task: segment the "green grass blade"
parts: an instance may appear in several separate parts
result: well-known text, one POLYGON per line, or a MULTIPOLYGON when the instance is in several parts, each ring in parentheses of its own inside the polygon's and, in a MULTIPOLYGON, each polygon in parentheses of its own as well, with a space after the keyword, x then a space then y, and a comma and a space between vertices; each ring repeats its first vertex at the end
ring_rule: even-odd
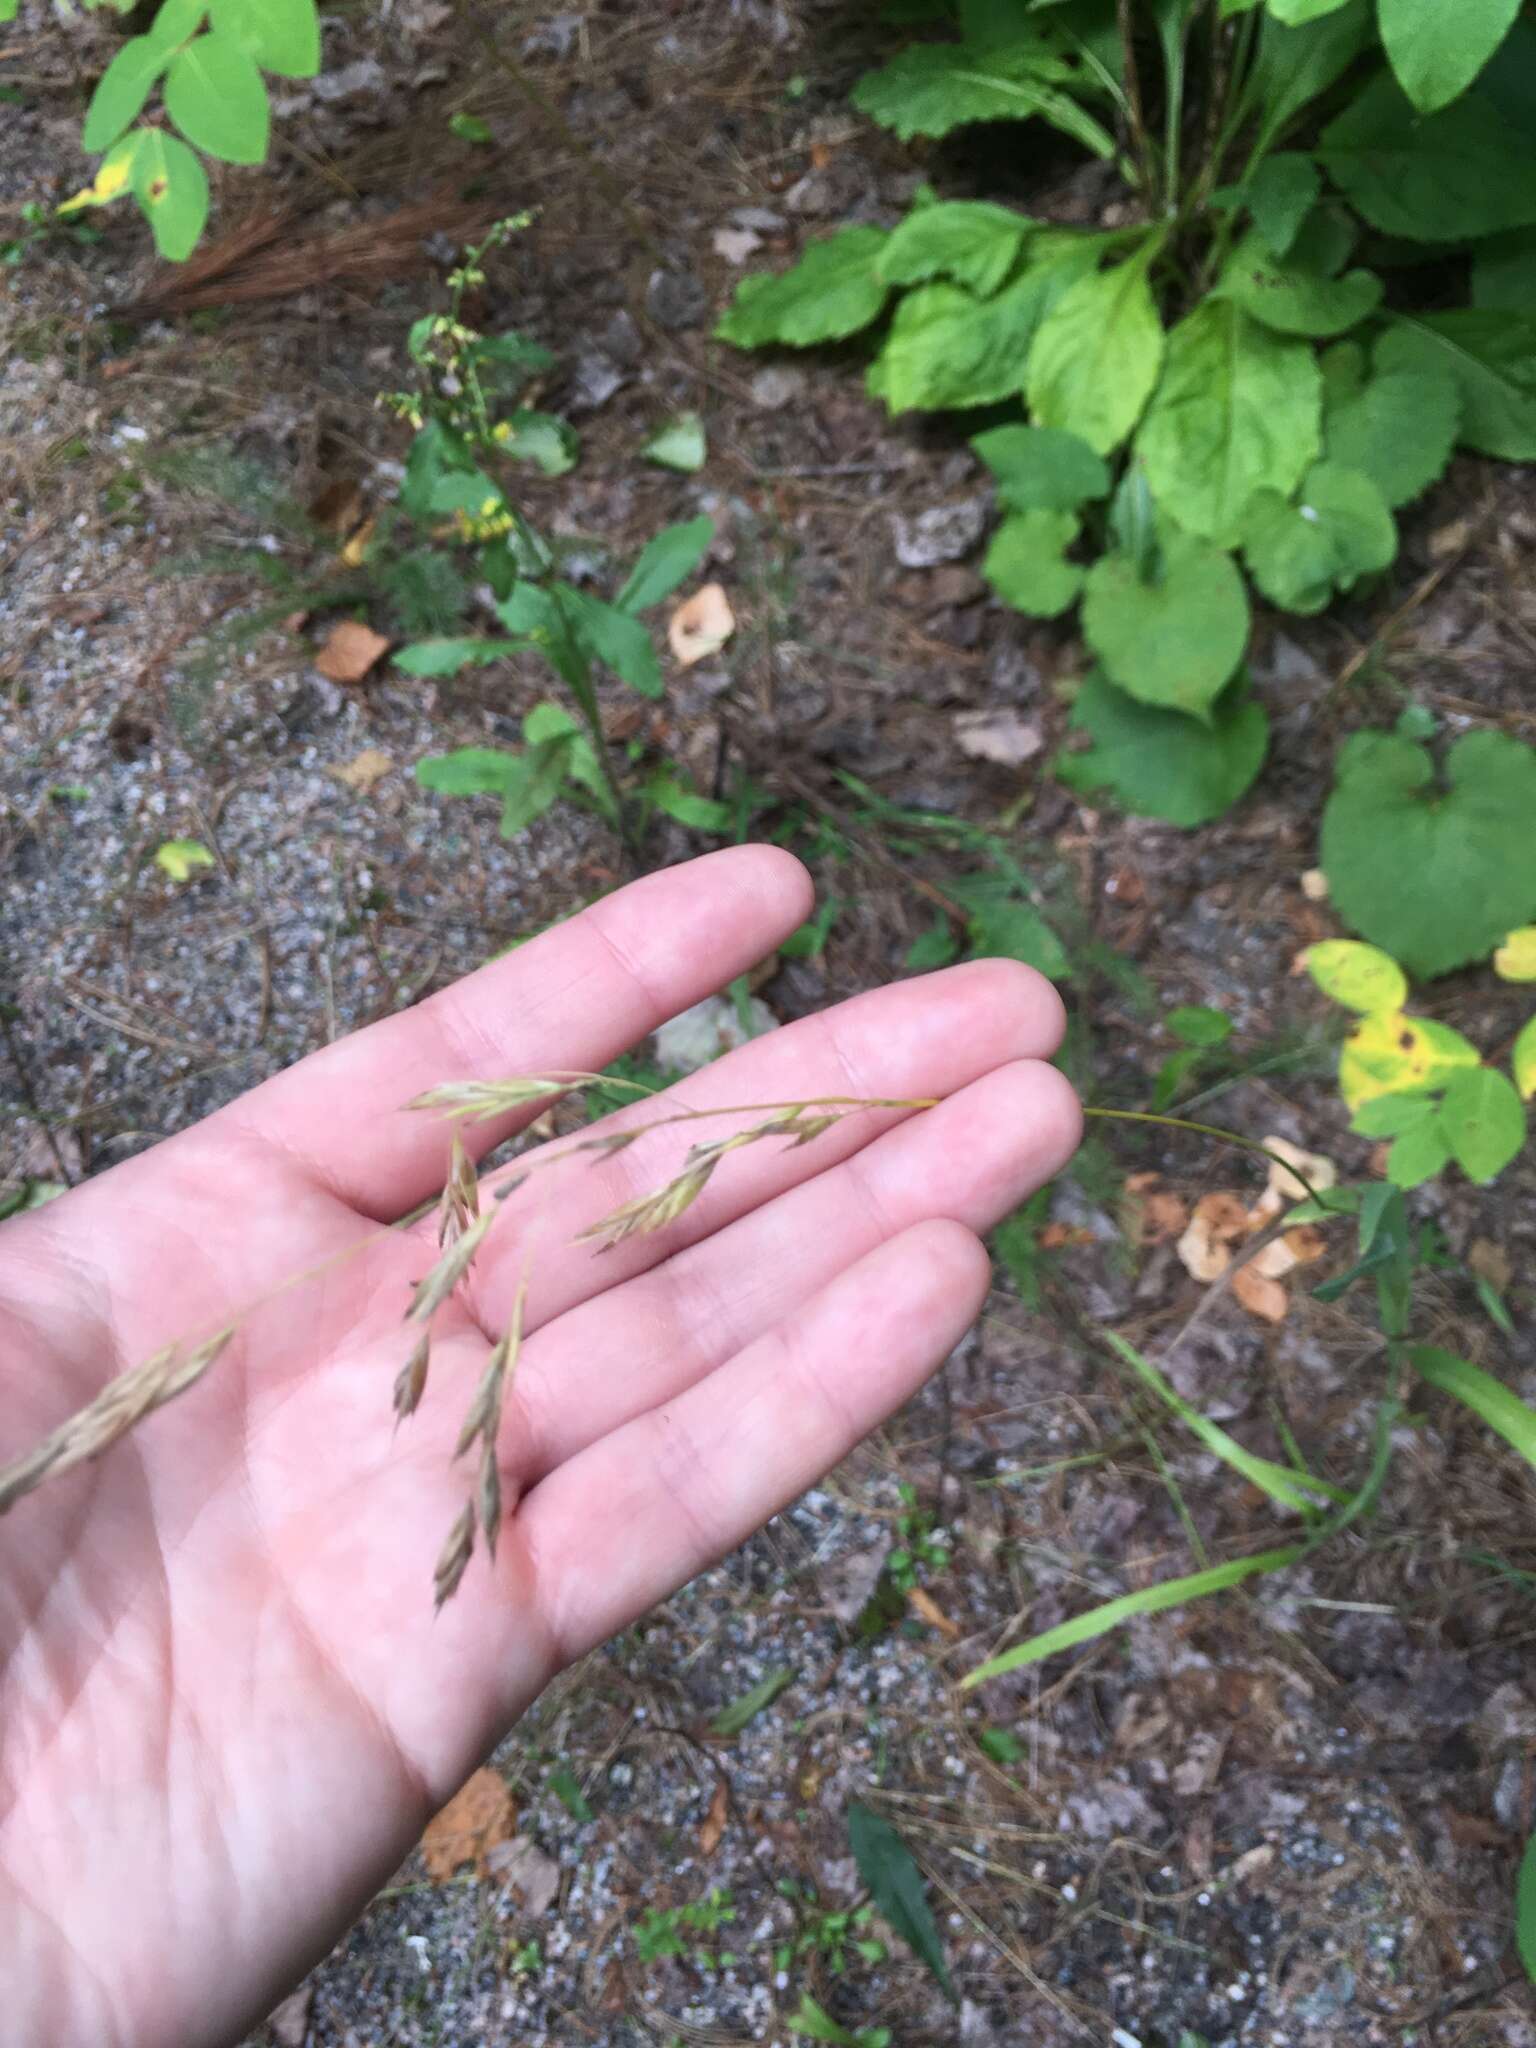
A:
POLYGON ((1105 1331, 1104 1335, 1117 1353, 1211 1451, 1280 1506, 1307 1516, 1316 1513, 1316 1495, 1339 1501, 1348 1497, 1343 1491, 1304 1472, 1282 1466, 1250 1452, 1181 1397, 1151 1362, 1115 1332, 1105 1331))
POLYGON ((1249 1556, 1111 1600, 1034 1637, 969 1673, 960 1683, 963 1690, 1103 1635, 1132 1618, 1176 1607, 1235 1586, 1248 1578, 1286 1568, 1304 1554, 1305 1546, 1296 1545, 1249 1556))
POLYGON ((1429 1383, 1459 1400, 1499 1435, 1532 1466, 1536 1469, 1536 1413, 1498 1380, 1472 1363, 1435 1347, 1413 1347, 1406 1354, 1415 1371, 1429 1383))
POLYGON ((1522 1859, 1518 1879, 1516 1903, 1516 1938, 1518 1951, 1529 1978, 1536 1984, 1536 1835, 1528 1843, 1522 1859))

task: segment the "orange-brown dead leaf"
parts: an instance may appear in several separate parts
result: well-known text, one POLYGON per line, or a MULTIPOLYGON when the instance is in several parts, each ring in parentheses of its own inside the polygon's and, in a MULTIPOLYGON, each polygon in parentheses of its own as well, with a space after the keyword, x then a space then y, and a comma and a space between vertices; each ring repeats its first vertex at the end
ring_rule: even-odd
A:
POLYGON ((735 632, 736 620, 723 586, 712 581, 675 609, 669 621, 668 638, 673 655, 681 666, 691 666, 717 652, 735 632))
POLYGON ((1045 1251, 1056 1251, 1075 1246, 1089 1245, 1094 1242, 1093 1233, 1084 1227, 1070 1225, 1060 1222, 1052 1222, 1043 1227, 1038 1236, 1039 1248, 1045 1251))
POLYGON ((1292 1252, 1298 1265, 1314 1263, 1325 1255, 1327 1248, 1327 1241, 1323 1232, 1314 1225, 1301 1225, 1284 1232, 1284 1241, 1292 1252))
POLYGON ((517 1807, 510 1788, 496 1771, 485 1766, 475 1772, 449 1803, 428 1824, 421 1841, 421 1852, 429 1875, 434 1882, 447 1882, 464 1863, 474 1864, 477 1874, 487 1875, 489 1850, 514 1838, 517 1830, 517 1807))
POLYGON ((390 647, 390 641, 361 622, 344 620, 332 628, 316 660, 316 667, 323 676, 338 684, 357 684, 363 681, 390 647))
POLYGON ((956 1638, 960 1633, 959 1627, 938 1605, 923 1587, 911 1587, 907 1594, 908 1605, 922 1620, 950 1639, 956 1638))
POLYGON ((377 748, 367 747, 347 763, 333 767, 330 771, 338 781, 364 795, 368 794, 379 780, 393 771, 395 764, 392 758, 377 748))
POLYGON ((341 538, 352 531, 364 514, 364 499, 361 487, 355 479, 343 478, 331 482, 320 491, 308 507, 308 516, 313 524, 334 537, 341 538))
POLYGON ((1225 1273, 1232 1261, 1231 1247, 1249 1233, 1248 1213, 1240 1198, 1229 1191, 1216 1191, 1201 1198, 1177 1244, 1177 1254, 1192 1278, 1208 1285, 1225 1273))
POLYGON ((1257 1317, 1277 1324, 1284 1321, 1289 1311, 1290 1297, 1279 1281, 1258 1271, 1254 1263, 1248 1263, 1235 1273, 1232 1280, 1232 1291, 1244 1308, 1257 1317))
POLYGON ((704 1857, 712 1856, 719 1846, 729 1817, 729 1797, 726 1783, 723 1778, 718 1781, 708 1810, 699 1830, 699 1852, 704 1857))

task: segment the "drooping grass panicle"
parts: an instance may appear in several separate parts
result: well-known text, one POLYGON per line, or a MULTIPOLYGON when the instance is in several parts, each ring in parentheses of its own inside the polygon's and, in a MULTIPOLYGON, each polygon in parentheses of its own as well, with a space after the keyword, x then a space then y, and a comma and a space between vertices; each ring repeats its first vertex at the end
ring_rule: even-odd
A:
POLYGON ((435 1264, 419 1284, 407 1312, 407 1320, 426 1324, 453 1292, 466 1273, 495 1219, 497 1211, 488 1210, 473 1218, 455 1240, 447 1246, 435 1264))
POLYGON ((406 1103, 405 1108, 475 1123, 535 1104, 545 1103, 596 1085, 628 1087, 641 1094, 650 1092, 637 1083, 623 1083, 597 1074, 574 1071, 444 1083, 429 1089, 406 1103))

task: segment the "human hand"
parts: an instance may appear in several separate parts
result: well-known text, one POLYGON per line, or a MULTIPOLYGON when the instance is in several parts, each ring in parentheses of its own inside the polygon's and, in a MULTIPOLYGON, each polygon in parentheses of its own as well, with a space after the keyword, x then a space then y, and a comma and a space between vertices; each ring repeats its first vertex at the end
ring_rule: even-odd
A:
MULTIPOLYGON (((758 1040, 671 1091, 688 1107, 838 1094, 942 1097, 930 1112, 861 1112, 799 1149, 762 1143, 735 1155, 675 1224, 597 1257, 574 1233, 671 1169, 664 1136, 542 1180, 523 1349, 498 1438, 506 1521, 493 1564, 477 1556, 456 1597, 434 1620, 430 1568, 467 1488, 450 1458, 464 1405, 523 1279, 528 1243, 509 1211, 446 1315, 422 1409, 396 1433, 389 1390, 412 1343, 400 1317, 435 1252, 430 1224, 380 1233, 442 1186, 448 1132, 399 1106, 445 1080, 601 1067, 660 1023, 754 964, 809 913, 809 882, 789 855, 752 847, 651 875, 418 1007, 318 1053, 203 1123, 0 1231, 0 1463, 157 1349, 240 1318, 236 1338, 201 1382, 94 1463, 49 1482, 0 1523, 0 2033, 26 2048, 190 2048, 237 2038, 326 1952, 442 1804, 552 1677, 743 1539, 912 1394, 975 1318, 989 1281, 979 1234, 1064 1164, 1080 1135, 1076 1098, 1048 1065, 1063 1017, 1050 985, 1014 963, 980 962, 880 990, 758 1040), (273 1294, 293 1273, 329 1262, 306 1286, 273 1294)), ((519 1127, 511 1117, 468 1132, 481 1152, 519 1127)))

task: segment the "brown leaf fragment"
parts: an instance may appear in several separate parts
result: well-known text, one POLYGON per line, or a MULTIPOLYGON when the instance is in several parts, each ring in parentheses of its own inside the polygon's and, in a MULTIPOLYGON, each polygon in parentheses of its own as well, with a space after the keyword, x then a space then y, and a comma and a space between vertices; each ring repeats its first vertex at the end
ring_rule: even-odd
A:
POLYGON ((1250 1263, 1239 1269, 1233 1276, 1232 1291, 1241 1304, 1252 1314, 1264 1320, 1277 1324, 1284 1321, 1289 1311, 1290 1297, 1279 1281, 1258 1271, 1255 1264, 1250 1263))
POLYGON ((517 1807, 512 1792, 498 1772, 484 1766, 472 1774, 461 1789, 428 1824, 421 1841, 421 1851, 429 1876, 437 1883, 448 1881, 463 1864, 473 1864, 479 1875, 489 1874, 488 1852, 516 1837, 517 1807))
POLYGON ((330 772, 341 783, 363 795, 368 794, 381 779, 393 771, 395 764, 391 757, 374 747, 367 747, 347 763, 332 768, 330 772))
POLYGON ((689 667, 719 651, 735 632, 736 620, 723 586, 716 581, 704 586, 675 609, 669 620, 668 639, 673 655, 682 667, 689 667))
POLYGON ((390 647, 390 640, 359 621, 343 620, 332 628, 316 659, 316 667, 321 675, 338 684, 355 685, 363 681, 390 647))
POLYGON ((726 1783, 723 1778, 717 1781, 710 1805, 699 1831, 699 1853, 705 1857, 712 1856, 719 1846, 729 1817, 729 1797, 726 1783))

